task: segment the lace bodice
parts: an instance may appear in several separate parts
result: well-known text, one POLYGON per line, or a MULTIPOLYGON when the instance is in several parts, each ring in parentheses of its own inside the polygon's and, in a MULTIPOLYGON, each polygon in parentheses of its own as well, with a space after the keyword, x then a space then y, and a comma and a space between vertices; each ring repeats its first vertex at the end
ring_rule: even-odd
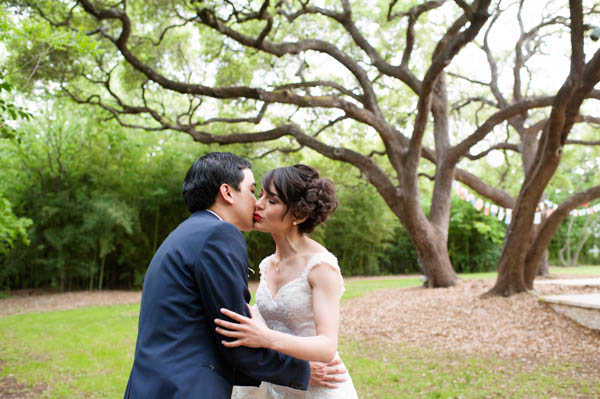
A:
MULTIPOLYGON (((258 310, 269 328, 298 336, 316 336, 312 299, 312 289, 307 280, 307 276, 316 265, 323 263, 329 265, 340 272, 337 258, 329 252, 321 252, 312 256, 301 275, 295 279, 282 286, 273 297, 266 279, 268 264, 273 255, 263 259, 259 266, 260 272, 260 281, 256 296, 258 310)), ((340 273, 340 278, 342 286, 341 293, 344 289, 340 273)))
MULTIPOLYGON (((269 273, 267 267, 273 255, 262 260, 259 266, 260 272, 260 280, 256 295, 256 305, 259 315, 271 329, 298 336, 316 336, 312 298, 312 289, 307 280, 310 271, 317 265, 323 263, 332 266, 339 274, 340 270, 336 257, 328 252, 321 252, 312 256, 301 275, 295 279, 282 286, 276 294, 272 295, 265 276, 269 273)), ((347 381, 340 383, 336 389, 310 386, 307 392, 263 382, 258 390, 247 387, 235 387, 231 399, 358 399, 350 376, 346 375, 347 381)), ((340 274, 341 292, 344 291, 343 280, 340 274)))

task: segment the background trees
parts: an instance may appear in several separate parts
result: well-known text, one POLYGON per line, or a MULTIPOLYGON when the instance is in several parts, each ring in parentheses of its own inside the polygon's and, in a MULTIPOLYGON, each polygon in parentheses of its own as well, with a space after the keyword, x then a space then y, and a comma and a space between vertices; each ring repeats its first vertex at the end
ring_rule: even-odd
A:
POLYGON ((90 288, 102 288, 107 282, 109 286, 131 285, 143 276, 145 266, 159 241, 186 214, 177 200, 181 182, 169 172, 180 162, 190 162, 191 157, 177 160, 177 144, 164 139, 165 144, 170 150, 152 154, 144 145, 157 145, 156 141, 143 136, 127 140, 121 127, 113 123, 103 124, 82 109, 63 104, 59 104, 47 114, 41 113, 34 122, 22 126, 24 130, 17 140, 3 143, 1 149, 4 169, 13 171, 7 193, 16 206, 15 211, 28 217, 34 221, 29 233, 31 245, 20 245, 6 258, 1 286, 36 286, 49 283, 59 289, 90 288), (134 264, 131 270, 121 268, 122 264, 134 264))
MULTIPOLYGON (((84 108, 58 102, 55 106, 39 112, 32 121, 20 123, 19 140, 0 139, 0 178, 18 216, 32 224, 22 230, 30 244, 17 240, 3 258, 0 273, 0 289, 47 287, 64 290, 139 287, 150 259, 157 247, 172 229, 187 216, 180 193, 182 177, 195 158, 200 155, 199 146, 184 136, 153 133, 132 134, 113 122, 98 119, 84 108)), ((278 165, 302 161, 314 165, 337 182, 340 206, 329 221, 312 235, 339 256, 345 276, 399 273, 421 273, 413 243, 374 188, 366 183, 351 169, 311 154, 294 153, 286 156, 275 154, 253 161, 253 169, 258 179, 266 170, 278 165)), ((452 227, 449 234, 453 259, 459 272, 478 271, 492 267, 499 251, 498 238, 503 236, 504 225, 483 215, 467 203, 455 198, 452 227)), ((259 261, 275 249, 269 235, 258 232, 246 234, 252 270, 257 271, 259 261)), ((255 151, 239 147, 230 149, 241 154, 255 151)), ((201 151, 220 150, 208 147, 201 151)), ((258 278, 251 270, 250 278, 258 278)))
MULTIPOLYGON (((32 223, 30 219, 16 216, 13 212, 13 205, 4 195, 7 189, 7 185, 5 181, 4 184, 0 184, 0 261, 5 257, 20 239, 25 245, 29 243, 26 230, 32 223)), ((13 103, 9 95, 12 90, 12 86, 5 82, 0 82, 0 138, 6 138, 13 139, 18 135, 18 131, 11 123, 15 123, 20 119, 28 119, 31 115, 18 107, 13 103)))
MULTIPOLYGON (((430 286, 453 285, 460 256, 447 250, 456 246, 450 236, 452 218, 450 193, 453 179, 507 209, 519 205, 520 172, 493 171, 481 162, 492 150, 505 150, 505 160, 514 160, 507 151, 518 150, 523 175, 535 171, 535 152, 545 147, 541 128, 552 124, 548 107, 572 100, 569 116, 574 122, 595 122, 587 115, 574 117, 587 97, 595 98, 595 58, 582 56, 584 48, 594 48, 584 34, 599 13, 593 2, 569 2, 550 2, 540 15, 536 2, 444 1, 414 2, 380 1, 368 8, 349 1, 297 2, 123 2, 113 5, 84 0, 77 2, 20 1, 18 10, 25 23, 21 41, 9 40, 10 56, 6 64, 19 71, 12 78, 31 94, 44 88, 52 95, 67 95, 76 102, 93 105, 125 128, 140 128, 151 132, 176 131, 186 133, 198 142, 219 144, 264 142, 242 148, 249 157, 263 157, 265 165, 281 161, 275 150, 288 155, 285 163, 292 159, 318 160, 313 154, 293 152, 305 147, 333 160, 351 164, 372 187, 340 192, 353 208, 364 210, 365 220, 333 219, 320 235, 338 248, 344 243, 337 231, 348 237, 362 228, 365 255, 382 242, 391 244, 382 253, 407 258, 401 239, 407 235, 416 247, 411 265, 423 265, 430 286), (565 55, 578 65, 587 62, 588 74, 579 78, 588 89, 570 91, 536 81, 549 82, 544 65, 565 55), (515 41, 507 46, 501 39, 507 23, 514 23, 515 41), (389 224, 391 214, 406 228, 373 229, 376 223, 389 224), (384 202, 390 211, 369 213, 384 202)), ((508 294, 525 288, 532 276, 525 278, 526 258, 537 263, 556 227, 571 208, 597 197, 595 189, 571 198, 535 236, 531 209, 535 210, 554 168, 541 165, 547 178, 526 202, 526 218, 519 215, 506 242, 520 242, 518 257, 509 259, 508 278, 517 285, 497 293, 508 294)), ((357 271, 374 272, 385 263, 393 270, 390 261, 358 256, 351 261, 357 271)), ((478 233, 499 244, 495 227, 486 233, 483 224, 476 224, 478 233)), ((99 255, 113 247, 100 239, 93 245, 99 255)), ((572 123, 566 124, 559 146, 567 145, 572 123)), ((249 246, 263 252, 269 248, 250 238, 249 246)), ((335 181, 355 183, 356 172, 349 178, 347 172, 335 181)), ((127 224, 114 223, 126 232, 127 224)), ((329 161, 317 160, 333 170, 329 161)))

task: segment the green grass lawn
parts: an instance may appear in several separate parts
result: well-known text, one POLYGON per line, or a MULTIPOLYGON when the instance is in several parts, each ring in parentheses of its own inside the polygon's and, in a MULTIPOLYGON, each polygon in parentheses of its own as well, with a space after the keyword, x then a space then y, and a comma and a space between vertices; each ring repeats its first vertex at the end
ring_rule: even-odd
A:
POLYGON ((463 399, 496 398, 526 399, 543 398, 594 398, 600 396, 600 378, 580 375, 578 365, 559 363, 550 363, 535 367, 518 359, 504 359, 493 356, 476 356, 457 353, 439 352, 427 349, 404 346, 395 346, 381 342, 358 342, 342 338, 339 345, 339 351, 348 369, 361 398, 395 399, 402 398, 459 398, 463 399))
POLYGON ((132 363, 137 331, 137 321, 139 310, 139 304, 129 305, 85 308, 73 310, 25 314, 0 318, 0 355, 4 368, 0 375, 11 374, 17 376, 17 380, 33 388, 38 385, 47 386, 47 398, 113 398, 122 397, 132 363))
POLYGON ((375 279, 355 280, 344 282, 345 290, 342 299, 345 300, 359 297, 369 291, 379 290, 393 288, 401 288, 405 287, 418 286, 422 284, 418 278, 396 278, 392 279, 375 279))
POLYGON ((559 266, 550 267, 550 274, 560 274, 589 275, 600 276, 600 266, 592 265, 587 266, 567 267, 557 267, 559 266))
MULTIPOLYGON (((122 398, 133 359, 136 335, 139 304, 134 304, 8 316, 0 318, 0 389, 2 379, 9 376, 25 386, 23 390, 44 393, 36 396, 26 395, 21 397, 66 398, 122 398)), ((390 346, 382 342, 357 342, 342 336, 339 350, 350 371, 361 398, 479 398, 483 397, 542 398, 600 397, 600 377, 583 377, 578 372, 578 365, 549 363, 533 369, 525 367, 519 359, 511 360, 432 351, 421 348, 390 346)), ((357 297, 368 291, 420 285, 418 278, 352 280, 347 282, 344 300, 357 297)), ((600 267, 566 268, 564 271, 576 274, 600 275, 600 267)), ((494 273, 461 276, 465 278, 494 278, 494 273)), ((563 269, 552 268, 551 273, 562 273, 563 269)))
MULTIPOLYGON (((551 275, 558 275, 562 274, 579 275, 600 276, 600 266, 593 266, 588 266, 567 267, 551 266, 549 269, 551 275)), ((497 278, 497 272, 493 272, 475 273, 464 274, 460 274, 460 277, 466 279, 476 279, 497 278)))

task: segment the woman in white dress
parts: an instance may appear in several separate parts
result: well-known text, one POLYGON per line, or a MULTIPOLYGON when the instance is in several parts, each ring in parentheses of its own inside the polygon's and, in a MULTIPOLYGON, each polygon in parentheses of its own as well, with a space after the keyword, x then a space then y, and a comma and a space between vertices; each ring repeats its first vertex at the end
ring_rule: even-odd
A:
MULTIPOLYGON (((251 319, 225 309, 221 312, 236 322, 216 320, 218 334, 235 339, 222 342, 227 347, 241 346, 270 348, 300 359, 327 363, 338 358, 337 347, 341 296, 343 292, 343 281, 336 258, 322 246, 307 236, 319 224, 325 221, 338 205, 332 180, 320 177, 314 168, 300 164, 269 171, 263 178, 260 197, 256 204, 254 219, 256 230, 271 233, 276 243, 276 252, 260 262, 260 282, 256 294, 257 311, 253 309, 251 319)), ((277 399, 285 398, 346 399, 358 398, 351 379, 346 375, 346 380, 333 388, 310 386, 307 392, 262 382, 260 389, 249 394, 248 389, 235 388, 232 398, 243 398, 256 397, 277 399)))

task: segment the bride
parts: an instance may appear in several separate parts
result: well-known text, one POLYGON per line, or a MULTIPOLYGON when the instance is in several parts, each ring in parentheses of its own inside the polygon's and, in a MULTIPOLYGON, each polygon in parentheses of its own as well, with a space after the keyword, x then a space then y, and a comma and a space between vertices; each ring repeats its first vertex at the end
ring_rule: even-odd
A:
MULTIPOLYGON (((236 322, 217 319, 217 333, 234 339, 222 342, 223 346, 234 347, 240 346, 269 348, 303 360, 327 363, 338 358, 337 347, 341 296, 344 290, 342 278, 336 257, 318 243, 307 236, 319 224, 326 221, 337 205, 334 183, 329 179, 321 178, 315 168, 299 164, 292 166, 273 169, 263 177, 260 197, 256 204, 254 217, 256 230, 271 233, 276 243, 276 252, 260 262, 260 282, 256 294, 257 311, 251 308, 252 318, 248 318, 226 309, 221 310, 223 314, 236 322)), ((352 399, 358 396, 348 375, 346 380, 333 388, 310 386, 307 392, 263 382, 258 391, 249 392, 247 388, 235 387, 232 398, 274 398, 352 399)))

